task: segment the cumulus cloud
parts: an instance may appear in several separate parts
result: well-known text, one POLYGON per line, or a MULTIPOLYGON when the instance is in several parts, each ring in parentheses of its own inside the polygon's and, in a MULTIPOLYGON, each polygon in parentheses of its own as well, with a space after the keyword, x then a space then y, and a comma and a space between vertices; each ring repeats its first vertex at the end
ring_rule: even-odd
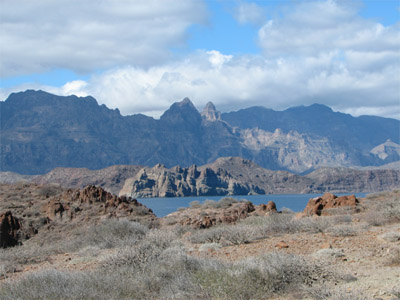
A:
POLYGON ((27 0, 2 0, 0 15, 0 27, 1 53, 0 68, 2 77, 14 76, 34 72, 41 72, 56 68, 68 69, 80 72, 86 72, 130 64, 138 66, 148 66, 163 62, 170 57, 170 47, 178 47, 183 44, 186 38, 188 28, 191 24, 204 22, 206 17, 206 9, 204 3, 194 0, 177 1, 173 0, 147 0, 117 1, 109 0, 95 1, 61 0, 54 1, 50 0, 31 1, 27 0))
POLYGON ((239 23, 244 24, 248 23, 256 25, 260 25, 265 21, 266 17, 266 10, 262 7, 255 3, 243 2, 241 2, 236 8, 234 16, 239 23))
POLYGON ((265 55, 270 57, 275 56, 289 55, 298 56, 313 56, 323 52, 341 49, 346 50, 368 52, 378 52, 383 51, 398 52, 400 35, 398 25, 387 27, 375 22, 361 18, 358 14, 358 7, 352 1, 340 1, 329 0, 325 1, 310 1, 300 2, 296 5, 285 10, 283 17, 268 20, 260 29, 258 33, 259 41, 260 46, 263 48, 265 55))
POLYGON ((111 108, 119 108, 122 114, 142 113, 158 117, 174 102, 188 96, 200 110, 209 101, 213 101, 219 110, 228 111, 258 105, 280 110, 292 106, 319 103, 328 105, 334 109, 355 115, 370 114, 400 118, 398 66, 389 67, 373 72, 369 70, 360 71, 347 68, 346 63, 338 58, 340 52, 332 52, 301 60, 285 58, 270 60, 260 56, 235 56, 219 60, 217 65, 214 57, 226 57, 217 51, 211 52, 199 52, 182 60, 146 69, 134 67, 119 68, 94 76, 87 82, 75 81, 58 88, 44 87, 49 91, 60 94, 92 95, 101 103, 111 108))
MULTIPOLYGON (((85 82, 72 82, 60 87, 44 87, 44 89, 60 94, 73 93, 83 95, 90 94, 111 108, 119 108, 123 114, 143 113, 157 117, 174 102, 189 96, 200 110, 209 101, 213 101, 221 111, 229 111, 251 106, 258 105, 280 110, 297 105, 308 105, 314 103, 321 103, 340 111, 356 115, 371 114, 400 119, 400 55, 398 43, 399 37, 398 25, 386 26, 357 17, 357 7, 350 5, 346 2, 320 1, 312 2, 308 1, 299 3, 286 11, 282 18, 269 20, 259 30, 260 45, 265 49, 263 55, 241 55, 235 56, 217 51, 199 51, 178 60, 165 62, 148 68, 137 66, 128 66, 118 67, 93 76, 85 82), (303 36, 296 37, 296 31, 303 36)), ((0 94, 5 95, 6 91, 2 89, 0 94)))

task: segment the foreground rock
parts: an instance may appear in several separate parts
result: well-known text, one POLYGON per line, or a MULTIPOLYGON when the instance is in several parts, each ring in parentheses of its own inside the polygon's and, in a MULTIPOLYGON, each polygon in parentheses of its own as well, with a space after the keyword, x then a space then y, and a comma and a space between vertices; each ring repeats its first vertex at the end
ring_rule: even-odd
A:
POLYGON ((5 248, 17 245, 18 244, 19 236, 19 231, 21 227, 20 221, 16 218, 13 216, 11 211, 6 211, 8 212, 1 213, 0 216, 0 248, 5 248))
POLYGON ((198 229, 202 229, 209 228, 216 225, 223 224, 234 224, 238 221, 254 215, 267 215, 277 213, 276 206, 273 201, 269 201, 267 205, 263 204, 256 206, 248 201, 244 201, 238 202, 237 200, 230 198, 224 198, 217 202, 211 201, 206 201, 203 205, 197 204, 192 205, 192 207, 172 213, 162 219, 162 225, 170 225, 179 224, 185 226, 189 226, 198 229))
POLYGON ((0 184, 0 213, 0 238, 0 247, 4 248, 17 245, 37 235, 44 239, 53 232, 61 233, 66 238, 69 234, 70 230, 81 229, 98 223, 103 219, 113 218, 134 221, 148 225, 157 224, 157 218, 151 210, 134 199, 127 197, 119 197, 108 192, 100 187, 88 186, 81 190, 64 190, 58 186, 42 186, 34 184, 20 183, 11 185, 5 184, 0 184))
POLYGON ((88 186, 81 190, 69 190, 59 196, 55 197, 46 204, 44 208, 49 219, 54 220, 56 219, 61 220, 63 219, 72 220, 79 217, 80 219, 113 217, 118 218, 125 218, 134 221, 140 221, 141 218, 145 217, 156 218, 151 209, 149 209, 134 199, 125 196, 119 197, 107 192, 100 187, 92 186, 88 186))
POLYGON ((326 193, 321 197, 311 198, 308 203, 304 210, 303 214, 308 216, 312 215, 316 215, 320 216, 329 214, 329 209, 337 208, 342 207, 349 207, 354 208, 358 205, 359 201, 354 195, 342 196, 338 197, 330 193, 326 193))

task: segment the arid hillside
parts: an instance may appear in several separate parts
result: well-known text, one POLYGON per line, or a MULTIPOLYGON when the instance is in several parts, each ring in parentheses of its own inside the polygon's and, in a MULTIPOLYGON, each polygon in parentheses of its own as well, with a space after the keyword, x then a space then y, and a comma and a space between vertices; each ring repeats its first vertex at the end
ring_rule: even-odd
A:
POLYGON ((278 212, 272 203, 256 206, 247 201, 241 201, 225 198, 219 202, 207 201, 203 204, 195 203, 188 207, 159 220, 146 208, 132 199, 114 196, 92 185, 81 190, 64 190, 54 186, 41 186, 23 183, 14 185, 2 185, 0 195, 1 243, 6 233, 17 239, 17 243, 0 250, 0 298, 6 300, 25 299, 239 299, 397 299, 400 295, 399 285, 400 275, 400 191, 394 191, 368 195, 364 200, 351 196, 339 197, 329 194, 311 200, 304 212, 296 214, 288 210, 278 212))

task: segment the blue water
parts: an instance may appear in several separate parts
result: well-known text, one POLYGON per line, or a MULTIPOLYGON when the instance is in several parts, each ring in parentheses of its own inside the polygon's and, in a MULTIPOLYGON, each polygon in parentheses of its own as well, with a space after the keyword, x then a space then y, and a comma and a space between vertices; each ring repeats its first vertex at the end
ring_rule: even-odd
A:
MULTIPOLYGON (((265 204, 269 201, 275 201, 278 210, 282 210, 282 208, 288 208, 296 212, 302 211, 305 207, 309 199, 315 197, 322 196, 322 194, 274 194, 270 195, 262 195, 240 196, 221 196, 189 197, 163 198, 141 198, 137 200, 152 209, 156 216, 163 217, 170 213, 177 211, 181 207, 189 207, 189 203, 196 200, 202 203, 206 200, 212 200, 217 201, 226 197, 234 198, 240 200, 250 200, 254 205, 265 204)), ((360 198, 365 197, 366 193, 356 193, 355 195, 360 198)), ((338 193, 338 196, 347 195, 350 193, 342 194, 338 193)))

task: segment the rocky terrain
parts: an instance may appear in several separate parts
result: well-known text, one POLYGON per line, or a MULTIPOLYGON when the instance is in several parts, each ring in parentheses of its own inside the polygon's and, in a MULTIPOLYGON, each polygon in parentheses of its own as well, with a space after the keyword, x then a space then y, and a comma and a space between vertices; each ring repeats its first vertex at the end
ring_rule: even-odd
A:
POLYGON ((188 98, 174 104, 158 120, 142 115, 122 116, 118 110, 111 110, 103 105, 98 105, 93 97, 80 98, 75 96, 61 97, 41 91, 29 91, 11 94, 6 101, 0 101, 1 125, 0 151, 1 171, 9 171, 21 174, 44 174, 58 167, 100 169, 115 165, 134 165, 153 166, 159 163, 169 168, 178 165, 185 167, 208 164, 221 157, 237 156, 252 160, 264 168, 302 173, 311 171, 320 167, 357 166, 376 166, 386 164, 399 159, 398 152, 400 140, 400 120, 369 116, 356 117, 333 111, 328 107, 316 104, 308 107, 297 107, 279 111, 258 107, 227 113, 219 113, 211 102, 200 113, 188 98))
POLYGON ((0 233, 1 239, 0 244, 4 247, 13 246, 31 238, 42 239, 64 230, 72 230, 98 222, 103 219, 118 218, 149 224, 156 218, 152 211, 130 197, 118 197, 105 191, 101 188, 90 185, 81 190, 63 189, 55 185, 38 185, 30 183, 19 183, 14 185, 6 184, 0 184, 0 233))
POLYGON ((322 168, 303 176, 284 171, 274 171, 263 168, 248 160, 236 157, 218 158, 214 163, 201 166, 193 165, 187 168, 177 166, 169 169, 159 164, 151 168, 147 167, 119 165, 97 170, 93 170, 77 168, 57 168, 44 175, 30 176, 24 176, 16 174, 0 173, 0 182, 7 183, 22 181, 40 184, 57 184, 64 188, 81 189, 87 185, 96 185, 115 195, 125 195, 138 198, 147 197, 173 197, 196 196, 235 195, 292 193, 357 192, 376 192, 395 188, 400 185, 400 171, 395 169, 374 169, 358 170, 346 168, 322 168))
POLYGON ((19 184, 2 185, 0 191, 0 272, 0 299, 26 299, 186 299, 190 298, 201 299, 377 299, 390 300, 399 298, 400 260, 400 192, 395 191, 369 195, 361 200, 351 195, 340 197, 328 194, 310 200, 304 212, 295 214, 289 211, 278 212, 273 202, 256 206, 249 202, 225 198, 217 202, 194 203, 189 207, 158 220, 149 210, 135 200, 110 194, 92 185, 80 190, 64 190, 54 185, 19 184))

